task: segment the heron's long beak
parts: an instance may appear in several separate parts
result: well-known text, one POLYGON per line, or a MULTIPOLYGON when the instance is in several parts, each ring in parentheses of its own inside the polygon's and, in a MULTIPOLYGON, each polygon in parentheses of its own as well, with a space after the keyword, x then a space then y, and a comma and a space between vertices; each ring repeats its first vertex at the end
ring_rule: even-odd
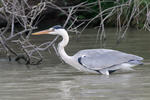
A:
POLYGON ((43 31, 32 33, 32 35, 38 35, 47 34, 52 31, 47 30, 43 30, 43 31))

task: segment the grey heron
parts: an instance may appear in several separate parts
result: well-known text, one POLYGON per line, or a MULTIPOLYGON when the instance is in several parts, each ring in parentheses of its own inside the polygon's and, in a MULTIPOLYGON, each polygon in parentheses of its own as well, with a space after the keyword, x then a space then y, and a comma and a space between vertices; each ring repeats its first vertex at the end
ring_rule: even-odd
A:
POLYGON ((109 75, 109 74, 118 70, 132 70, 132 67, 142 64, 142 62, 143 58, 132 54, 128 54, 120 51, 109 49, 90 49, 82 50, 76 53, 75 55, 71 56, 67 55, 64 48, 66 47, 69 41, 69 37, 67 31, 59 25, 55 25, 57 26, 54 26, 49 29, 34 33, 32 33, 32 35, 49 34, 54 35, 58 35, 62 36, 62 40, 58 45, 57 49, 60 56, 66 63, 81 71, 83 71, 91 73, 100 73, 105 75, 109 75))

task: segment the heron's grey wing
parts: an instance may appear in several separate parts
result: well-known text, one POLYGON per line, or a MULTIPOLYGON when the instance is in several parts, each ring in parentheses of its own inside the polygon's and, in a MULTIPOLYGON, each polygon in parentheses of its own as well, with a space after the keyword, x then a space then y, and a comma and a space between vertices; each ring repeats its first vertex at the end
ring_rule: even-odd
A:
POLYGON ((143 60, 143 58, 135 55, 129 54, 114 50, 106 49, 90 49, 88 50, 83 50, 79 52, 78 51, 78 55, 77 53, 79 63, 88 68, 89 69, 95 70, 99 70, 113 66, 121 64, 127 62, 134 60, 143 60))

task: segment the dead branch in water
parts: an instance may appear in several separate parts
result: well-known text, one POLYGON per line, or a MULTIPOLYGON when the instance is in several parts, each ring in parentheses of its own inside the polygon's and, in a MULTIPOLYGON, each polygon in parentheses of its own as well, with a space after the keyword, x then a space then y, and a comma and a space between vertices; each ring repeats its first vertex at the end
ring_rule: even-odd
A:
POLYGON ((47 1, 42 2, 42 1, 36 5, 32 6, 29 5, 27 1, 28 0, 5 0, 1 0, 2 6, 0 13, 2 13, 7 22, 7 24, 6 26, 1 28, 0 31, 0 36, 1 50, 5 51, 10 60, 11 60, 12 56, 15 56, 15 60, 19 62, 22 58, 26 63, 27 64, 39 64, 43 59, 41 52, 46 50, 50 50, 50 48, 52 48, 57 52, 55 53, 59 56, 56 49, 55 45, 54 45, 56 41, 58 38, 58 36, 55 37, 52 41, 46 42, 38 46, 35 45, 31 43, 30 38, 32 31, 37 28, 36 26, 40 18, 39 18, 41 13, 47 8, 45 7, 51 7, 51 8, 55 7, 55 9, 59 10, 64 14, 66 14, 67 18, 63 26, 63 27, 67 28, 67 31, 78 33, 77 28, 81 26, 84 23, 80 23, 80 24, 75 26, 76 21, 78 21, 77 17, 73 15, 77 11, 79 7, 83 5, 85 3, 82 3, 78 5, 66 8, 65 9, 65 10, 51 2, 47 1), (20 25, 19 30, 15 25, 17 24, 16 23, 20 25), (22 48, 17 50, 15 46, 11 46, 12 44, 17 46, 17 48, 22 48), (67 24, 71 22, 73 23, 70 25, 67 24))
MULTIPOLYGON (((26 61, 26 64, 32 64, 31 61, 32 58, 37 59, 39 59, 38 57, 34 57, 28 53, 28 48, 25 48, 26 45, 30 45, 32 44, 28 40, 31 34, 33 29, 36 29, 34 22, 35 20, 45 8, 46 5, 45 2, 40 2, 38 5, 34 6, 29 6, 26 1, 27 0, 5 0, 1 0, 2 5, 3 5, 1 9, 3 9, 1 12, 5 18, 7 22, 7 25, 4 27, 0 29, 0 39, 1 47, 6 53, 10 60, 11 60, 11 56, 15 56, 16 59, 14 60, 19 61, 17 60, 22 59, 26 61), (17 45, 18 43, 18 48, 21 47, 21 49, 20 51, 16 51, 16 48, 10 45, 15 42, 17 45), (21 29, 17 29, 15 26, 17 22, 21 27, 19 28, 21 29)), ((41 54, 37 52, 39 56, 41 54)), ((40 61, 42 59, 38 60, 40 61)))

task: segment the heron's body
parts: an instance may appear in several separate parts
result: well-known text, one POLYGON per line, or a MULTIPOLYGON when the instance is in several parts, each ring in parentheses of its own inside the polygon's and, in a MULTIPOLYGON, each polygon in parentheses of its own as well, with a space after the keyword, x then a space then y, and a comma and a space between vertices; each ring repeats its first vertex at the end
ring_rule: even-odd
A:
POLYGON ((110 74, 107 72, 113 72, 119 70, 132 70, 131 67, 133 67, 139 64, 142 64, 141 60, 144 58, 141 58, 141 57, 130 54, 124 53, 116 50, 106 49, 89 49, 87 50, 82 50, 75 54, 73 57, 75 59, 83 66, 81 67, 85 67, 85 69, 88 69, 93 70, 99 73, 106 74, 110 74))
POLYGON ((49 33, 47 34, 52 34, 56 35, 57 34, 61 36, 62 36, 63 40, 58 44, 58 51, 62 59, 68 64, 81 71, 92 73, 99 73, 107 75, 110 73, 114 72, 118 70, 132 70, 131 66, 132 67, 133 67, 137 65, 142 64, 142 62, 143 58, 138 56, 121 52, 116 50, 106 49, 90 49, 82 50, 78 52, 74 55, 72 56, 68 56, 64 49, 67 45, 69 41, 69 37, 67 31, 60 26, 54 26, 54 27, 48 30, 42 31, 37 33, 33 33, 33 35, 44 34, 49 33))

